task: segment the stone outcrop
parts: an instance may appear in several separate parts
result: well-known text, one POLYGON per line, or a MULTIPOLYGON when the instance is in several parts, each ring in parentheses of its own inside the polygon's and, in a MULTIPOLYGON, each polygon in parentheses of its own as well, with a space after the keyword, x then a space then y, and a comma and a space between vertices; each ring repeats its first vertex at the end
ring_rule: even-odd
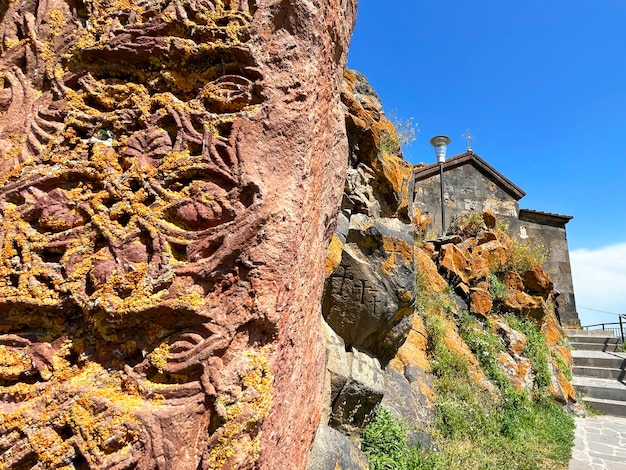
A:
MULTIPOLYGON (((463 312, 477 319, 472 334, 479 338, 493 338, 501 346, 494 358, 499 373, 517 391, 537 388, 538 367, 528 355, 529 341, 525 334, 508 325, 507 314, 532 322, 542 331, 549 353, 547 359, 550 393, 570 410, 581 410, 576 397, 561 368, 562 364, 571 367, 571 356, 562 345, 564 337, 554 314, 552 281, 538 263, 522 269, 515 243, 500 227, 498 218, 490 211, 461 213, 455 218, 446 235, 432 240, 424 240, 431 219, 409 205, 407 197, 412 187, 410 165, 402 161, 394 129, 384 116, 379 99, 361 74, 349 71, 345 74, 342 100, 344 104, 349 145, 348 173, 337 227, 327 255, 323 314, 326 321, 327 371, 325 382, 325 410, 315 449, 327 448, 329 426, 356 443, 377 406, 382 406, 414 430, 427 429, 434 415, 435 390, 430 372, 433 368, 430 332, 426 324, 437 317, 443 324, 442 339, 445 349, 467 363, 468 373, 486 394, 496 398, 499 392, 481 366, 481 359, 474 354, 475 344, 466 343, 460 325, 463 312), (351 387, 350 361, 360 357, 367 359, 367 379, 351 387), (378 374, 385 379, 383 389, 375 386, 378 374)), ((362 468, 360 453, 351 461, 352 448, 337 437, 335 445, 343 449, 344 460, 331 460, 342 468, 362 468)), ((422 431, 416 431, 410 437, 414 445, 430 448, 431 437, 422 431)))
POLYGON ((327 280, 323 303, 323 314, 328 323, 348 344, 369 350, 385 362, 392 358, 404 340, 410 327, 411 305, 414 300, 415 280, 413 265, 413 242, 410 228, 394 219, 371 218, 363 214, 355 213, 351 217, 340 263, 327 280))
POLYGON ((342 73, 355 14, 355 1, 277 1, 193 0, 153 2, 38 0, 0 3, 0 249, 0 404, 0 467, 91 468, 266 468, 298 468, 304 465, 320 418, 324 356, 319 313, 325 252, 341 197, 347 148, 339 97, 342 73))

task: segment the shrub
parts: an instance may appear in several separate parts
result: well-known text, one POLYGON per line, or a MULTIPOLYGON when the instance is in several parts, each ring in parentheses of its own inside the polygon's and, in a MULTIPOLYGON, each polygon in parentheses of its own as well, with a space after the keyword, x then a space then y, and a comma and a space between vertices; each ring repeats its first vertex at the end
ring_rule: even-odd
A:
POLYGON ((473 237, 477 235, 481 230, 485 228, 483 216, 481 212, 472 211, 468 214, 462 217, 458 224, 458 234, 464 237, 473 237))
POLYGON ((523 242, 513 239, 508 248, 508 259, 505 268, 516 271, 521 274, 523 274, 537 265, 543 265, 549 258, 549 251, 544 245, 536 244, 530 241, 523 242))
POLYGON ((392 154, 397 155, 402 155, 402 147, 407 145, 414 141, 416 137, 416 130, 417 124, 414 124, 412 117, 406 120, 400 120, 391 113, 389 116, 389 122, 394 126, 394 131, 392 132, 385 130, 382 131, 379 143, 379 150, 392 154))

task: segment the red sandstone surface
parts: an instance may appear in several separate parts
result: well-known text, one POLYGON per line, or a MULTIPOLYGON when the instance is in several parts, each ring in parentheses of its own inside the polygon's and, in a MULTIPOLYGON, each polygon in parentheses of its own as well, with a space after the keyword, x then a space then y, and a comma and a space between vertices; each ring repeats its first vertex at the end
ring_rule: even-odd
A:
POLYGON ((319 418, 324 361, 319 319, 324 257, 341 195, 347 150, 339 92, 355 11, 355 1, 269 1, 201 0, 148 2, 39 0, 1 4, 0 43, 0 248, 0 433, 3 437, 0 467, 28 468, 38 461, 48 468, 302 468, 319 418))

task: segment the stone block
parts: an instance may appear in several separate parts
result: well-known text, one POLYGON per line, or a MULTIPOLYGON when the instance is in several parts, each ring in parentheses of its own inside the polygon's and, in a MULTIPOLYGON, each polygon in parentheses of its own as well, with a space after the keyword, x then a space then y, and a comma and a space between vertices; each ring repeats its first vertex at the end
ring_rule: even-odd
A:
POLYGON ((417 366, 410 366, 410 372, 404 374, 390 367, 386 369, 384 373, 385 383, 385 391, 381 406, 391 412, 395 417, 400 419, 406 423, 410 429, 423 428, 432 420, 433 412, 431 401, 427 395, 427 391, 422 389, 432 385, 432 378, 417 366), (408 380, 409 376, 414 380, 408 380))
POLYGON ((324 321, 323 328, 326 350, 326 372, 324 398, 322 405, 322 423, 327 424, 331 412, 333 404, 350 377, 350 365, 345 348, 345 343, 342 338, 335 333, 324 321))
POLYGON ((490 294, 487 290, 479 288, 470 288, 470 312, 486 317, 491 310, 493 303, 492 298, 490 294))
POLYGON ((525 273, 522 278, 525 289, 531 294, 540 296, 546 300, 552 291, 554 286, 552 281, 548 275, 541 266, 537 265, 525 273))
POLYGON ((367 458, 363 452, 343 434, 335 429, 323 425, 318 428, 315 436, 307 470, 369 470, 369 465, 367 458))
POLYGON ((351 360, 351 370, 349 379, 335 400, 330 420, 330 425, 347 435, 358 436, 370 420, 376 408, 381 401, 385 390, 385 380, 378 359, 354 348, 348 356, 351 360))
POLYGON ((335 230, 335 233, 341 241, 341 242, 345 244, 347 235, 348 235, 350 222, 348 217, 345 212, 340 212, 337 221, 337 226, 335 230))

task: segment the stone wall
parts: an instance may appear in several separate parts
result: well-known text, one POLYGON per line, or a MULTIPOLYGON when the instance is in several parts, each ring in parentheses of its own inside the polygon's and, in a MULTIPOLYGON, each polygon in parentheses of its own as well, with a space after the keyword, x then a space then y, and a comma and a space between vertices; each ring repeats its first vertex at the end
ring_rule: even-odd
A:
MULTIPOLYGON (((483 162, 476 155, 464 154, 458 157, 454 157, 444 164, 444 192, 446 228, 459 213, 466 211, 481 211, 489 210, 505 220, 516 220, 519 209, 518 201, 524 194, 519 188, 512 186, 506 188, 494 181, 494 175, 500 176, 483 162)), ((440 186, 439 165, 435 164, 420 168, 416 168, 415 178, 413 207, 421 209, 422 213, 431 215, 433 227, 440 231, 441 223, 440 186)))
POLYGON ((549 250, 549 258, 544 267, 551 277, 555 286, 555 290, 561 293, 555 299, 556 311, 563 326, 571 328, 580 327, 580 322, 577 315, 566 231, 565 224, 569 221, 570 217, 557 216, 553 214, 548 214, 522 209, 515 231, 510 232, 522 240, 532 240, 536 243, 546 246, 549 250))

